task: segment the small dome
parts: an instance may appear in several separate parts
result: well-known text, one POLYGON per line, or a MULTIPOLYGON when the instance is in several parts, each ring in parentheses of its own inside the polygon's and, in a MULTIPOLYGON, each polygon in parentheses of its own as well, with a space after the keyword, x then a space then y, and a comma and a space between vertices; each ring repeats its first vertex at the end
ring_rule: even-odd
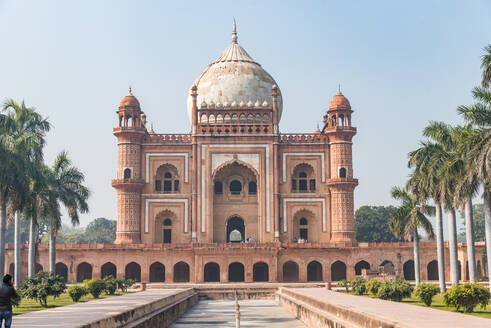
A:
POLYGON ((265 100, 262 105, 263 107, 267 107, 268 106, 268 102, 265 100))
POLYGON ((329 110, 350 110, 351 108, 349 100, 339 91, 338 94, 335 95, 331 101, 329 108, 329 110))
POLYGON ((123 98, 120 103, 119 107, 134 107, 140 109, 140 104, 138 100, 132 93, 131 87, 130 87, 128 95, 123 98))
POLYGON ((254 105, 256 108, 260 107, 260 103, 259 100, 257 100, 254 105))

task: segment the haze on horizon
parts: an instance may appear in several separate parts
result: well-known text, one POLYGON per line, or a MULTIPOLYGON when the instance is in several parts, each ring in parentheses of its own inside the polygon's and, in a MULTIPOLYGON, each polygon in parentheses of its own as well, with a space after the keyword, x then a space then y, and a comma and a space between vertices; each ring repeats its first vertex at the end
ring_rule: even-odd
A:
POLYGON ((129 84, 157 133, 189 133, 190 126, 186 111, 186 97, 192 82, 230 43, 233 16, 237 21, 239 44, 275 78, 283 94, 284 106, 280 128, 283 133, 314 132, 339 85, 354 109, 353 123, 358 129, 353 146, 354 176, 360 180, 355 193, 355 206, 395 204, 390 197, 390 187, 404 184, 408 174, 407 153, 418 146, 423 128, 431 120, 460 123, 456 110, 458 105, 472 103, 470 91, 480 80, 480 58, 483 47, 491 42, 491 3, 486 1, 339 2, 335 1, 251 1, 243 3, 227 1, 204 2, 104 1, 0 1, 0 101, 11 98, 37 108, 53 124, 46 149, 46 162, 51 164, 59 151, 66 149, 75 164, 86 174, 86 183, 91 190, 90 213, 81 217, 82 226, 97 217, 116 218, 116 191, 110 186, 117 169, 117 146, 111 129, 117 125, 116 111, 120 100, 127 94, 129 84))

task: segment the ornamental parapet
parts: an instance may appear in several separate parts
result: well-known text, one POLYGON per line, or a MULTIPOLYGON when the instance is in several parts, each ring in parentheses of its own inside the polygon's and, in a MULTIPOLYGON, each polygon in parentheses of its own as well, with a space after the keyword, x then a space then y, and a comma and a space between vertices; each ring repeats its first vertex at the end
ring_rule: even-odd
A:
POLYGON ((150 143, 169 144, 191 144, 191 134, 147 134, 144 139, 145 144, 146 143, 150 143))
MULTIPOLYGON (((57 249, 76 250, 101 249, 182 249, 186 250, 195 249, 249 249, 253 250, 258 249, 328 249, 351 248, 365 249, 380 248, 413 248, 413 242, 382 242, 378 243, 372 242, 344 243, 340 243, 335 245, 332 243, 289 243, 272 242, 268 243, 185 243, 163 244, 94 244, 56 244, 57 249)), ((420 242, 420 247, 425 248, 436 248, 436 242, 420 242)), ((49 244, 42 243, 37 246, 41 250, 49 250, 49 244)), ((475 248, 485 248, 485 242, 475 242, 475 248)), ((7 250, 14 250, 14 244, 8 242, 5 246, 7 250)), ((464 243, 458 243, 458 249, 464 248, 468 245, 464 243)), ((22 243, 20 249, 27 250, 29 245, 22 243)), ((448 248, 448 242, 445 242, 444 247, 448 248)))
POLYGON ((224 135, 258 135, 271 134, 273 133, 273 129, 271 125, 259 123, 260 124, 244 124, 240 125, 218 124, 200 124, 198 127, 198 133, 202 135, 213 135, 217 136, 224 135))
POLYGON ((301 144, 322 143, 327 143, 328 139, 326 136, 319 133, 303 134, 296 134, 290 133, 292 134, 280 134, 280 143, 285 144, 301 144))

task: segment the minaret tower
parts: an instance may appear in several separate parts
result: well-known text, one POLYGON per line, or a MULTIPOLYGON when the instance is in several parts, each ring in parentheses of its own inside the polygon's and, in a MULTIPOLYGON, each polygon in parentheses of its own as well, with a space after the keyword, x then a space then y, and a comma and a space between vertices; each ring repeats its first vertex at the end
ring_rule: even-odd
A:
POLYGON ((331 200, 331 241, 334 243, 339 242, 352 243, 356 243, 355 234, 354 209, 354 190, 358 183, 358 180, 353 178, 352 155, 352 139, 356 132, 356 128, 351 126, 351 114, 353 113, 349 101, 339 90, 331 101, 328 112, 324 116, 324 124, 323 133, 328 136, 329 140, 330 156, 330 177, 328 182, 331 200))
POLYGON ((146 121, 145 114, 141 111, 139 101, 133 95, 130 87, 128 95, 123 98, 117 111, 118 117, 118 127, 113 129, 113 134, 118 138, 118 166, 117 179, 112 180, 112 186, 117 190, 117 230, 115 243, 119 244, 128 243, 140 243, 141 239, 140 229, 141 225, 140 211, 141 207, 141 191, 144 184, 144 180, 142 176, 141 161, 141 146, 143 138, 147 132, 145 127, 146 121))

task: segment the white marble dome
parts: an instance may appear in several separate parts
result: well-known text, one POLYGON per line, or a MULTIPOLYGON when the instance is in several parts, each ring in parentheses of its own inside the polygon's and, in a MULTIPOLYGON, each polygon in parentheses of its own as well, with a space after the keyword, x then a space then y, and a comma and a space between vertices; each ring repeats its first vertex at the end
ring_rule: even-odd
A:
MULTIPOLYGON (((192 115, 192 99, 190 95, 192 86, 196 84, 198 96, 197 101, 198 106, 204 102, 208 104, 214 103, 218 104, 245 103, 272 103, 272 98, 271 94, 273 85, 277 84, 270 74, 263 69, 260 64, 254 61, 249 55, 237 42, 237 34, 234 24, 234 29, 232 35, 232 42, 218 58, 212 63, 208 67, 193 83, 190 88, 188 93, 187 104, 188 114, 191 121, 192 115)), ((281 92, 278 87, 278 100, 279 118, 281 118, 282 110, 282 97, 281 92)))

